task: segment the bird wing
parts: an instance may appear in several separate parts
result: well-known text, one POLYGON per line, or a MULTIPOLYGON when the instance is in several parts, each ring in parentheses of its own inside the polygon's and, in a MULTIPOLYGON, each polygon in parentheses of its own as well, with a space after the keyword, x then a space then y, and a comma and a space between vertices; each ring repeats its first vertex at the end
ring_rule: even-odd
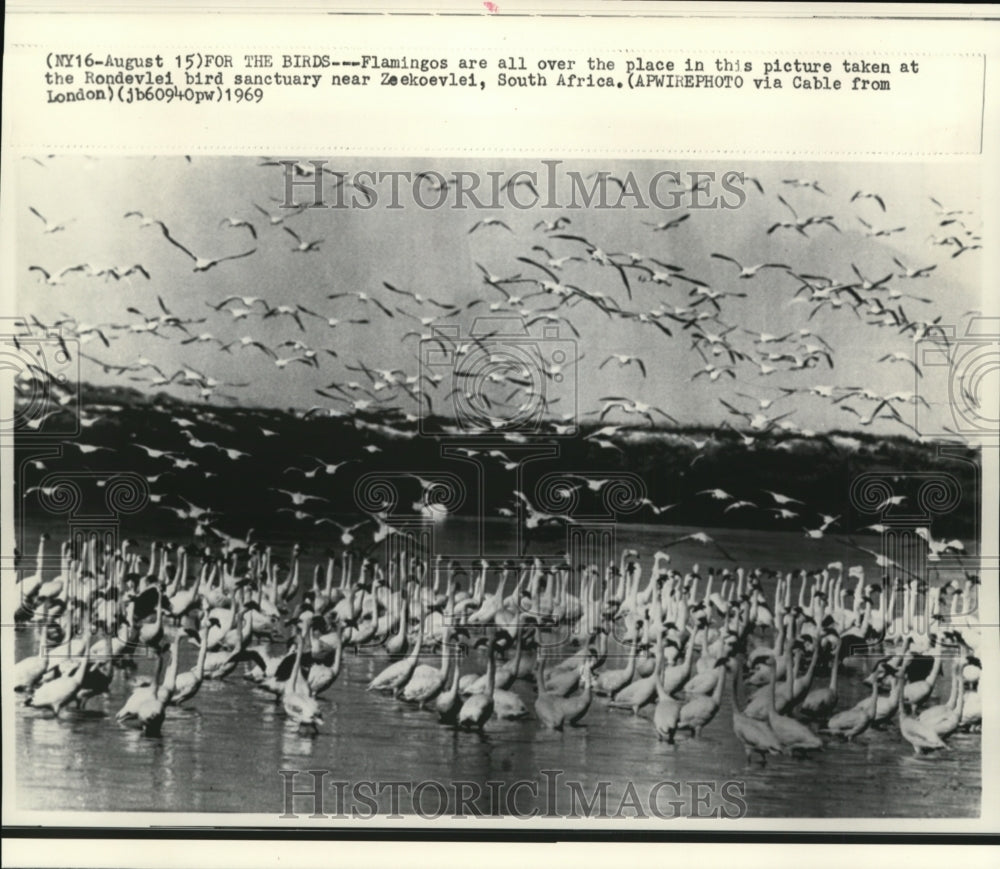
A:
POLYGON ((653 257, 649 257, 650 261, 663 268, 675 273, 684 272, 684 267, 659 260, 653 257))
POLYGON ((632 298, 631 288, 625 268, 621 265, 617 263, 611 263, 620 275, 627 292, 630 301, 632 298))
POLYGON ((215 260, 215 263, 219 263, 231 260, 234 260, 246 257, 256 252, 256 248, 254 248, 244 252, 232 255, 221 257, 215 260))
POLYGON ((793 207, 779 194, 777 198, 792 214, 795 219, 798 219, 797 213, 793 207))
POLYGON ((677 273, 675 278, 682 280, 695 286, 708 289, 709 285, 705 282, 698 279, 687 276, 681 273, 677 273))
POLYGON ((752 417, 748 412, 742 411, 736 408, 723 399, 718 399, 722 405, 726 407, 731 414, 740 416, 748 420, 752 417))
POLYGON ((173 245, 184 252, 187 255, 194 261, 197 262, 198 258, 186 247, 171 236, 167 227, 162 221, 156 220, 155 223, 159 226, 164 237, 173 245))
POLYGON ((426 301, 431 304, 444 310, 452 311, 454 313, 451 316, 458 313, 459 309, 456 305, 449 303, 441 302, 427 296, 426 301))
MULTIPOLYGON (((557 284, 559 283, 559 278, 554 272, 547 267, 527 257, 522 257, 518 256, 517 260, 532 265, 544 272, 557 284)), ((510 296, 505 291, 505 295, 510 296)))
POLYGON ((733 258, 723 254, 714 252, 710 255, 713 258, 724 260, 732 263, 742 270, 742 265, 738 261, 733 258))
POLYGON ((374 297, 370 297, 371 301, 386 314, 389 318, 394 318, 394 315, 390 309, 384 305, 381 301, 374 297))
POLYGON ((596 249, 594 245, 586 239, 578 235, 566 234, 556 234, 551 237, 567 240, 577 241, 585 245, 591 250, 596 249))
POLYGON ((383 281, 383 286, 392 292, 402 295, 413 297, 413 293, 403 290, 397 288, 387 281, 383 281))
POLYGON ((717 542, 713 539, 710 539, 716 548, 727 560, 732 561, 736 561, 736 559, 723 547, 717 542))

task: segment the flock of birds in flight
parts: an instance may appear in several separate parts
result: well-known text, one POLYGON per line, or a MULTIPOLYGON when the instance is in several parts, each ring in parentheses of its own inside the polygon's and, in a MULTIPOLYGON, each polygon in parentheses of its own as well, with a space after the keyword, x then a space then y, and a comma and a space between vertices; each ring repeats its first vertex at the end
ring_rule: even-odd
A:
MULTIPOLYGON (((496 357, 494 333, 457 339, 442 329, 469 312, 517 318, 527 330, 540 324, 562 326, 581 337, 573 313, 581 304, 607 318, 639 324, 687 346, 702 362, 689 379, 742 387, 722 402, 733 426, 753 435, 814 436, 792 419, 796 411, 771 412, 802 395, 826 399, 864 428, 881 422, 915 431, 912 406, 928 403, 918 390, 877 391, 859 384, 817 384, 771 387, 765 378, 834 369, 835 348, 809 324, 822 313, 846 314, 861 324, 951 349, 951 337, 940 316, 915 314, 912 305, 932 305, 931 295, 913 289, 933 275, 939 264, 907 264, 889 255, 884 273, 868 277, 854 263, 846 280, 817 275, 783 262, 744 263, 726 253, 711 252, 711 258, 732 267, 739 289, 717 289, 685 267, 644 252, 612 252, 594 240, 569 232, 571 217, 564 215, 535 225, 539 237, 510 273, 496 274, 480 263, 481 295, 465 305, 429 296, 383 278, 380 288, 327 293, 328 311, 312 300, 278 303, 261 296, 239 295, 203 299, 207 315, 177 314, 161 293, 152 310, 129 305, 126 320, 84 323, 68 313, 45 323, 32 316, 31 328, 75 339, 84 348, 80 357, 107 374, 123 375, 152 389, 172 387, 192 390, 199 401, 237 400, 231 391, 251 387, 252 380, 221 380, 191 365, 162 365, 150 357, 158 341, 175 340, 182 346, 214 347, 218 353, 297 374, 337 367, 341 374, 313 391, 326 402, 304 412, 331 416, 400 411, 406 424, 428 415, 446 415, 454 402, 472 407, 483 431, 504 433, 510 420, 533 412, 556 432, 574 422, 573 413, 560 413, 558 382, 587 356, 556 363, 539 355, 522 364, 496 357), (743 328, 730 300, 752 298, 755 282, 764 274, 791 280, 786 308, 801 306, 809 311, 804 325, 776 334, 743 328), (393 335, 402 321, 415 324, 401 334, 402 344, 414 348, 415 369, 382 369, 368 360, 343 361, 336 330, 370 328, 378 335, 393 335), (109 351, 120 338, 139 336, 150 349, 129 362, 91 351, 95 345, 109 351), (235 325, 287 322, 294 332, 276 342, 253 334, 233 335, 235 325), (453 378, 420 363, 420 353, 431 346, 449 352, 455 361, 453 378), (675 296, 645 307, 635 304, 641 295, 672 291, 675 296), (584 286, 584 276, 601 273, 596 285, 584 286), (210 313, 215 328, 202 331, 210 313)), ((194 250, 206 241, 185 239, 163 220, 131 210, 124 215, 189 259, 198 274, 259 254, 259 228, 248 216, 221 217, 219 227, 245 233, 253 246, 213 257, 194 250)), ((792 218, 769 224, 764 235, 790 231, 809 239, 817 232, 843 232, 833 214, 800 215, 785 196, 829 197, 817 181, 785 178, 775 200, 792 218)), ((982 246, 978 230, 969 226, 970 213, 931 200, 940 234, 931 236, 930 244, 951 248, 953 258, 982 246)), ((585 414, 629 424, 680 424, 670 410, 621 394, 600 398, 600 408, 585 414)), ((127 266, 74 265, 55 270, 35 264, 27 268, 49 286, 60 287, 74 275, 118 281, 154 280, 147 268, 137 263, 127 266)), ((325 239, 304 238, 290 224, 307 210, 305 205, 269 210, 252 202, 268 230, 292 237, 291 253, 320 256, 325 239)), ((644 380, 659 367, 634 352, 601 352, 597 368, 630 371, 644 380)), ((886 350, 876 363, 902 366, 919 380, 924 375, 912 350, 886 350)), ((660 223, 645 221, 655 233, 678 233, 695 224, 690 211, 660 223)), ((477 220, 467 232, 514 232, 501 217, 477 220)), ((856 209, 870 201, 883 212, 887 204, 879 194, 857 190, 848 202, 856 209)), ((46 233, 68 232, 74 221, 52 222, 32 206, 46 233)), ((868 235, 878 238, 904 232, 904 226, 878 230, 858 215, 868 235)), ((760 179, 746 178, 747 188, 766 198, 760 179)))

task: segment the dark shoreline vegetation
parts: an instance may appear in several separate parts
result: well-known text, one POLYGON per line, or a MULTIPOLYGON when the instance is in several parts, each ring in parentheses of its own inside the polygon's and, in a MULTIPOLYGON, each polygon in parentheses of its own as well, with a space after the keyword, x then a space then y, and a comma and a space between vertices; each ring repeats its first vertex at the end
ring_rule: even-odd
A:
MULTIPOLYGON (((498 509, 511 507, 516 474, 485 454, 498 449, 516 460, 518 445, 503 440, 502 435, 440 438, 412 433, 420 427, 392 409, 334 418, 273 409, 194 404, 163 393, 147 396, 132 388, 81 385, 80 407, 99 422, 62 441, 20 429, 15 445, 20 479, 30 487, 59 471, 167 473, 149 488, 164 498, 144 510, 164 531, 192 526, 159 507, 182 506, 176 495, 220 513, 219 526, 239 535, 247 529, 232 526, 231 516, 262 518, 275 530, 295 530, 303 523, 290 512, 276 512, 291 505, 288 497, 269 488, 307 492, 329 500, 329 504, 311 501, 304 506, 322 515, 345 520, 362 513, 355 499, 355 482, 372 471, 399 476, 401 495, 392 515, 412 513, 411 502, 419 500, 420 485, 406 474, 451 473, 461 478, 469 495, 451 511, 468 517, 479 512, 475 463, 442 456, 443 445, 475 448, 487 469, 484 516, 499 516, 498 509), (234 460, 216 448, 193 449, 173 420, 192 420, 189 430, 197 438, 251 454, 234 460), (147 456, 135 443, 193 458, 198 465, 174 470, 168 459, 147 456), (43 458, 44 470, 25 466, 36 448, 64 442, 62 458, 43 458), (312 479, 288 468, 310 469, 318 464, 312 456, 331 463, 354 459, 329 477, 322 469, 312 479), (110 449, 83 454, 69 445, 76 442, 110 449)), ((785 434, 758 436, 749 447, 735 430, 698 427, 624 430, 610 438, 621 450, 602 447, 586 437, 604 424, 584 420, 579 437, 530 437, 528 444, 558 444, 559 455, 524 464, 522 486, 531 495, 538 480, 553 471, 593 475, 630 473, 644 480, 647 496, 655 505, 677 504, 658 517, 648 506, 617 517, 623 522, 790 531, 819 527, 821 513, 842 517, 829 534, 855 534, 883 519, 851 506, 850 483, 863 473, 876 473, 915 510, 921 478, 914 474, 933 472, 951 475, 961 488, 960 504, 954 509, 927 522, 935 536, 978 538, 981 455, 971 447, 923 443, 905 437, 834 431, 809 437, 785 434), (759 507, 722 511, 725 505, 697 492, 718 487, 759 507), (786 520, 765 509, 776 507, 764 490, 774 490, 806 503, 788 505, 800 514, 786 520)), ((594 515, 605 513, 602 496, 581 483, 576 512, 594 515)), ((454 426, 453 419, 435 418, 430 424, 454 426)), ((17 499, 30 512, 38 504, 17 499)))

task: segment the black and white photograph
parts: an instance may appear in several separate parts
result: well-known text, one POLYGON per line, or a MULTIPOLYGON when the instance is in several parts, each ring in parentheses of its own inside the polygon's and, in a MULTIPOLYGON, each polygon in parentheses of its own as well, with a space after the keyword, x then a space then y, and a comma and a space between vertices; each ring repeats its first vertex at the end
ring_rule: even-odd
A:
POLYGON ((975 162, 522 157, 502 152, 458 159, 302 153, 242 156, 32 152, 9 161, 18 310, 4 313, 1 353, 16 396, 2 439, 13 450, 14 549, 5 573, 14 659, 3 666, 8 807, 28 817, 85 815, 111 825, 136 817, 252 817, 255 824, 590 822, 603 828, 775 821, 840 830, 858 822, 979 820, 983 804, 983 695, 995 681, 996 618, 980 610, 980 590, 996 587, 997 559, 983 556, 983 506, 996 492, 983 476, 984 455, 995 443, 999 320, 984 310, 984 180, 975 162))

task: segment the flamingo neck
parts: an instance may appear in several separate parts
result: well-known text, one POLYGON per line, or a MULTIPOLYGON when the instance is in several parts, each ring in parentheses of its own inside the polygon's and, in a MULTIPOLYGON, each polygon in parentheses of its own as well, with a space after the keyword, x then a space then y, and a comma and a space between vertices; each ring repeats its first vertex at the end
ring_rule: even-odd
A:
POLYGON ((335 679, 339 675, 342 667, 343 649, 343 643, 339 642, 335 649, 334 661, 332 667, 332 673, 335 679))
POLYGON ((451 683, 448 694, 457 695, 461 672, 461 665, 457 649, 455 649, 451 656, 452 676, 451 683))
POLYGON ((732 679, 732 694, 733 698, 732 709, 732 716, 734 720, 738 719, 742 714, 741 710, 744 702, 744 690, 740 678, 740 674, 743 664, 742 658, 737 658, 737 665, 733 668, 732 679))
POLYGON ((875 680, 873 686, 871 701, 872 703, 872 710, 871 714, 874 718, 874 716, 877 710, 877 703, 879 688, 879 680, 875 680))
POLYGON ((928 684, 933 687, 938 677, 941 666, 941 655, 937 654, 934 659, 931 670, 926 679, 928 684))
POLYGON ((523 628, 519 619, 515 623, 516 638, 515 639, 515 653, 512 666, 513 672, 517 673, 521 661, 523 644, 523 628))
POLYGON ((201 641, 195 671, 197 679, 203 679, 208 647, 207 638, 208 632, 204 629, 201 636, 201 641))
POLYGON ((725 681, 726 664, 719 664, 715 669, 720 670, 712 695, 713 700, 716 705, 721 704, 721 697, 725 681))
POLYGON ((487 696, 492 698, 495 687, 495 672, 496 668, 495 659, 495 652, 492 640, 490 642, 487 670, 487 696))

